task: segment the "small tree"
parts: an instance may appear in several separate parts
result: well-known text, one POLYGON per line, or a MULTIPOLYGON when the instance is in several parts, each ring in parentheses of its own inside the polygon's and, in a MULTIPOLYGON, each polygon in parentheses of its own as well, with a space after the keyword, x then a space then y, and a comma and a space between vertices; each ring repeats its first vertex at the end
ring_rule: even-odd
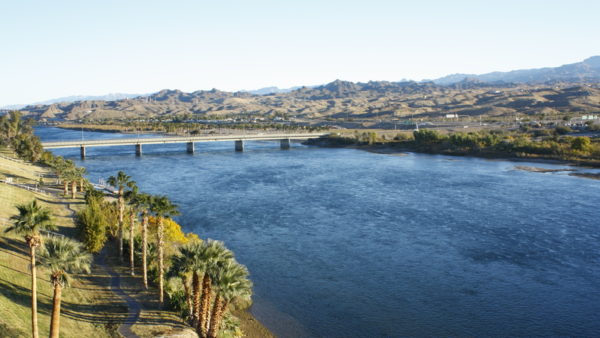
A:
POLYGON ((590 150, 591 146, 591 141, 589 137, 581 136, 577 137, 575 137, 571 142, 571 148, 578 151, 583 152, 587 152, 590 150))
POLYGON ((80 232, 80 237, 86 249, 93 253, 98 253, 103 247, 107 238, 106 218, 101 207, 101 200, 94 198, 88 198, 87 207, 76 214, 76 224, 80 232))

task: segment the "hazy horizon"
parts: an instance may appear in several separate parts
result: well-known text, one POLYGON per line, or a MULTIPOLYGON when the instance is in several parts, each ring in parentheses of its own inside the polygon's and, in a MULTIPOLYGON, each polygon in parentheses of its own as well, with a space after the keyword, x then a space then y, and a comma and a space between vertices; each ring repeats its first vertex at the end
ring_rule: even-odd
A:
POLYGON ((525 3, 514 1, 486 4, 465 0, 456 2, 428 1, 418 3, 337 1, 319 2, 235 1, 205 4, 189 1, 175 1, 168 4, 141 1, 89 3, 62 1, 52 2, 32 1, 0 4, 0 10, 4 13, 1 29, 0 41, 10 52, 0 54, 1 106, 33 103, 61 97, 105 95, 109 93, 152 93, 167 88, 189 92, 215 88, 228 91, 251 90, 274 86, 281 88, 318 85, 338 79, 356 82, 434 79, 456 73, 479 74, 497 71, 560 66, 581 61, 600 52, 593 44, 600 27, 595 15, 600 9, 600 3, 592 1, 532 1, 525 3))

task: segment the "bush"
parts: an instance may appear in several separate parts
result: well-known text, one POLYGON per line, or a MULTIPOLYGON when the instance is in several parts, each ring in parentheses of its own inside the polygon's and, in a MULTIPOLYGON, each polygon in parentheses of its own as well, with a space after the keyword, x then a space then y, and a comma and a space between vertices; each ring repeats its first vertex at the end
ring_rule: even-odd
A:
POLYGON ((600 124, 588 124, 587 130, 588 129, 590 131, 600 131, 600 124))
POLYGON ((533 133, 533 136, 538 137, 551 136, 551 131, 547 129, 543 129, 539 130, 535 130, 533 133))
POLYGON ((441 143, 446 137, 438 132, 434 130, 431 130, 426 129, 422 130, 417 130, 413 132, 413 135, 416 143, 421 144, 428 145, 441 143))
POLYGON ((555 128, 555 130, 556 134, 560 135, 564 135, 573 132, 573 129, 570 128, 566 126, 559 126, 555 128))
POLYGON ((575 137, 571 142, 571 148, 574 150, 584 152, 588 152, 591 148, 591 141, 589 137, 579 136, 581 137, 575 137))
POLYGON ((107 238, 107 230, 106 219, 102 210, 100 201, 96 199, 90 199, 85 209, 79 211, 76 215, 76 225, 79 230, 81 239, 85 247, 89 252, 98 253, 103 247, 107 238))
POLYGON ((398 133, 393 139, 393 140, 398 141, 409 141, 414 139, 411 134, 403 133, 398 133))

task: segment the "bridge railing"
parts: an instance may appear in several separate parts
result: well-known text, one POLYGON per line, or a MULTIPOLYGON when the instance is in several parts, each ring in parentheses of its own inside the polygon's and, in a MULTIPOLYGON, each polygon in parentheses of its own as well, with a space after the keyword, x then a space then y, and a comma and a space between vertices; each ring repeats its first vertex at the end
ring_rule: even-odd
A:
POLYGON ((124 145, 147 144, 202 142, 224 141, 245 140, 268 140, 291 139, 305 139, 321 137, 328 134, 324 133, 297 133, 295 134, 285 134, 229 135, 182 137, 168 137, 146 138, 131 138, 119 139, 91 140, 87 141, 83 140, 48 142, 42 142, 43 148, 59 148, 78 147, 82 146, 86 147, 97 146, 113 146, 124 145))

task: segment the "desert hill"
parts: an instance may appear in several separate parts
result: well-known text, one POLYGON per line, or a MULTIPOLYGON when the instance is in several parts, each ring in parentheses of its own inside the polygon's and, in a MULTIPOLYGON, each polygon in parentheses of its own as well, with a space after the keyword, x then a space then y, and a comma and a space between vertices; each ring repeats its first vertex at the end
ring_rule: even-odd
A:
POLYGON ((505 116, 543 114, 547 115, 600 113, 600 57, 591 57, 582 62, 558 67, 479 75, 455 75, 429 82, 405 81, 401 82, 371 81, 365 83, 336 80, 324 85, 312 87, 301 87, 290 91, 264 90, 269 93, 260 95, 246 91, 234 92, 221 91, 216 89, 195 91, 190 93, 166 89, 150 95, 114 100, 83 100, 26 106, 21 111, 37 119, 78 120, 169 118, 176 116, 193 116, 197 118, 232 117, 250 116, 255 117, 275 117, 292 116, 302 119, 384 119, 410 117, 436 117, 444 114, 499 116, 505 116))

